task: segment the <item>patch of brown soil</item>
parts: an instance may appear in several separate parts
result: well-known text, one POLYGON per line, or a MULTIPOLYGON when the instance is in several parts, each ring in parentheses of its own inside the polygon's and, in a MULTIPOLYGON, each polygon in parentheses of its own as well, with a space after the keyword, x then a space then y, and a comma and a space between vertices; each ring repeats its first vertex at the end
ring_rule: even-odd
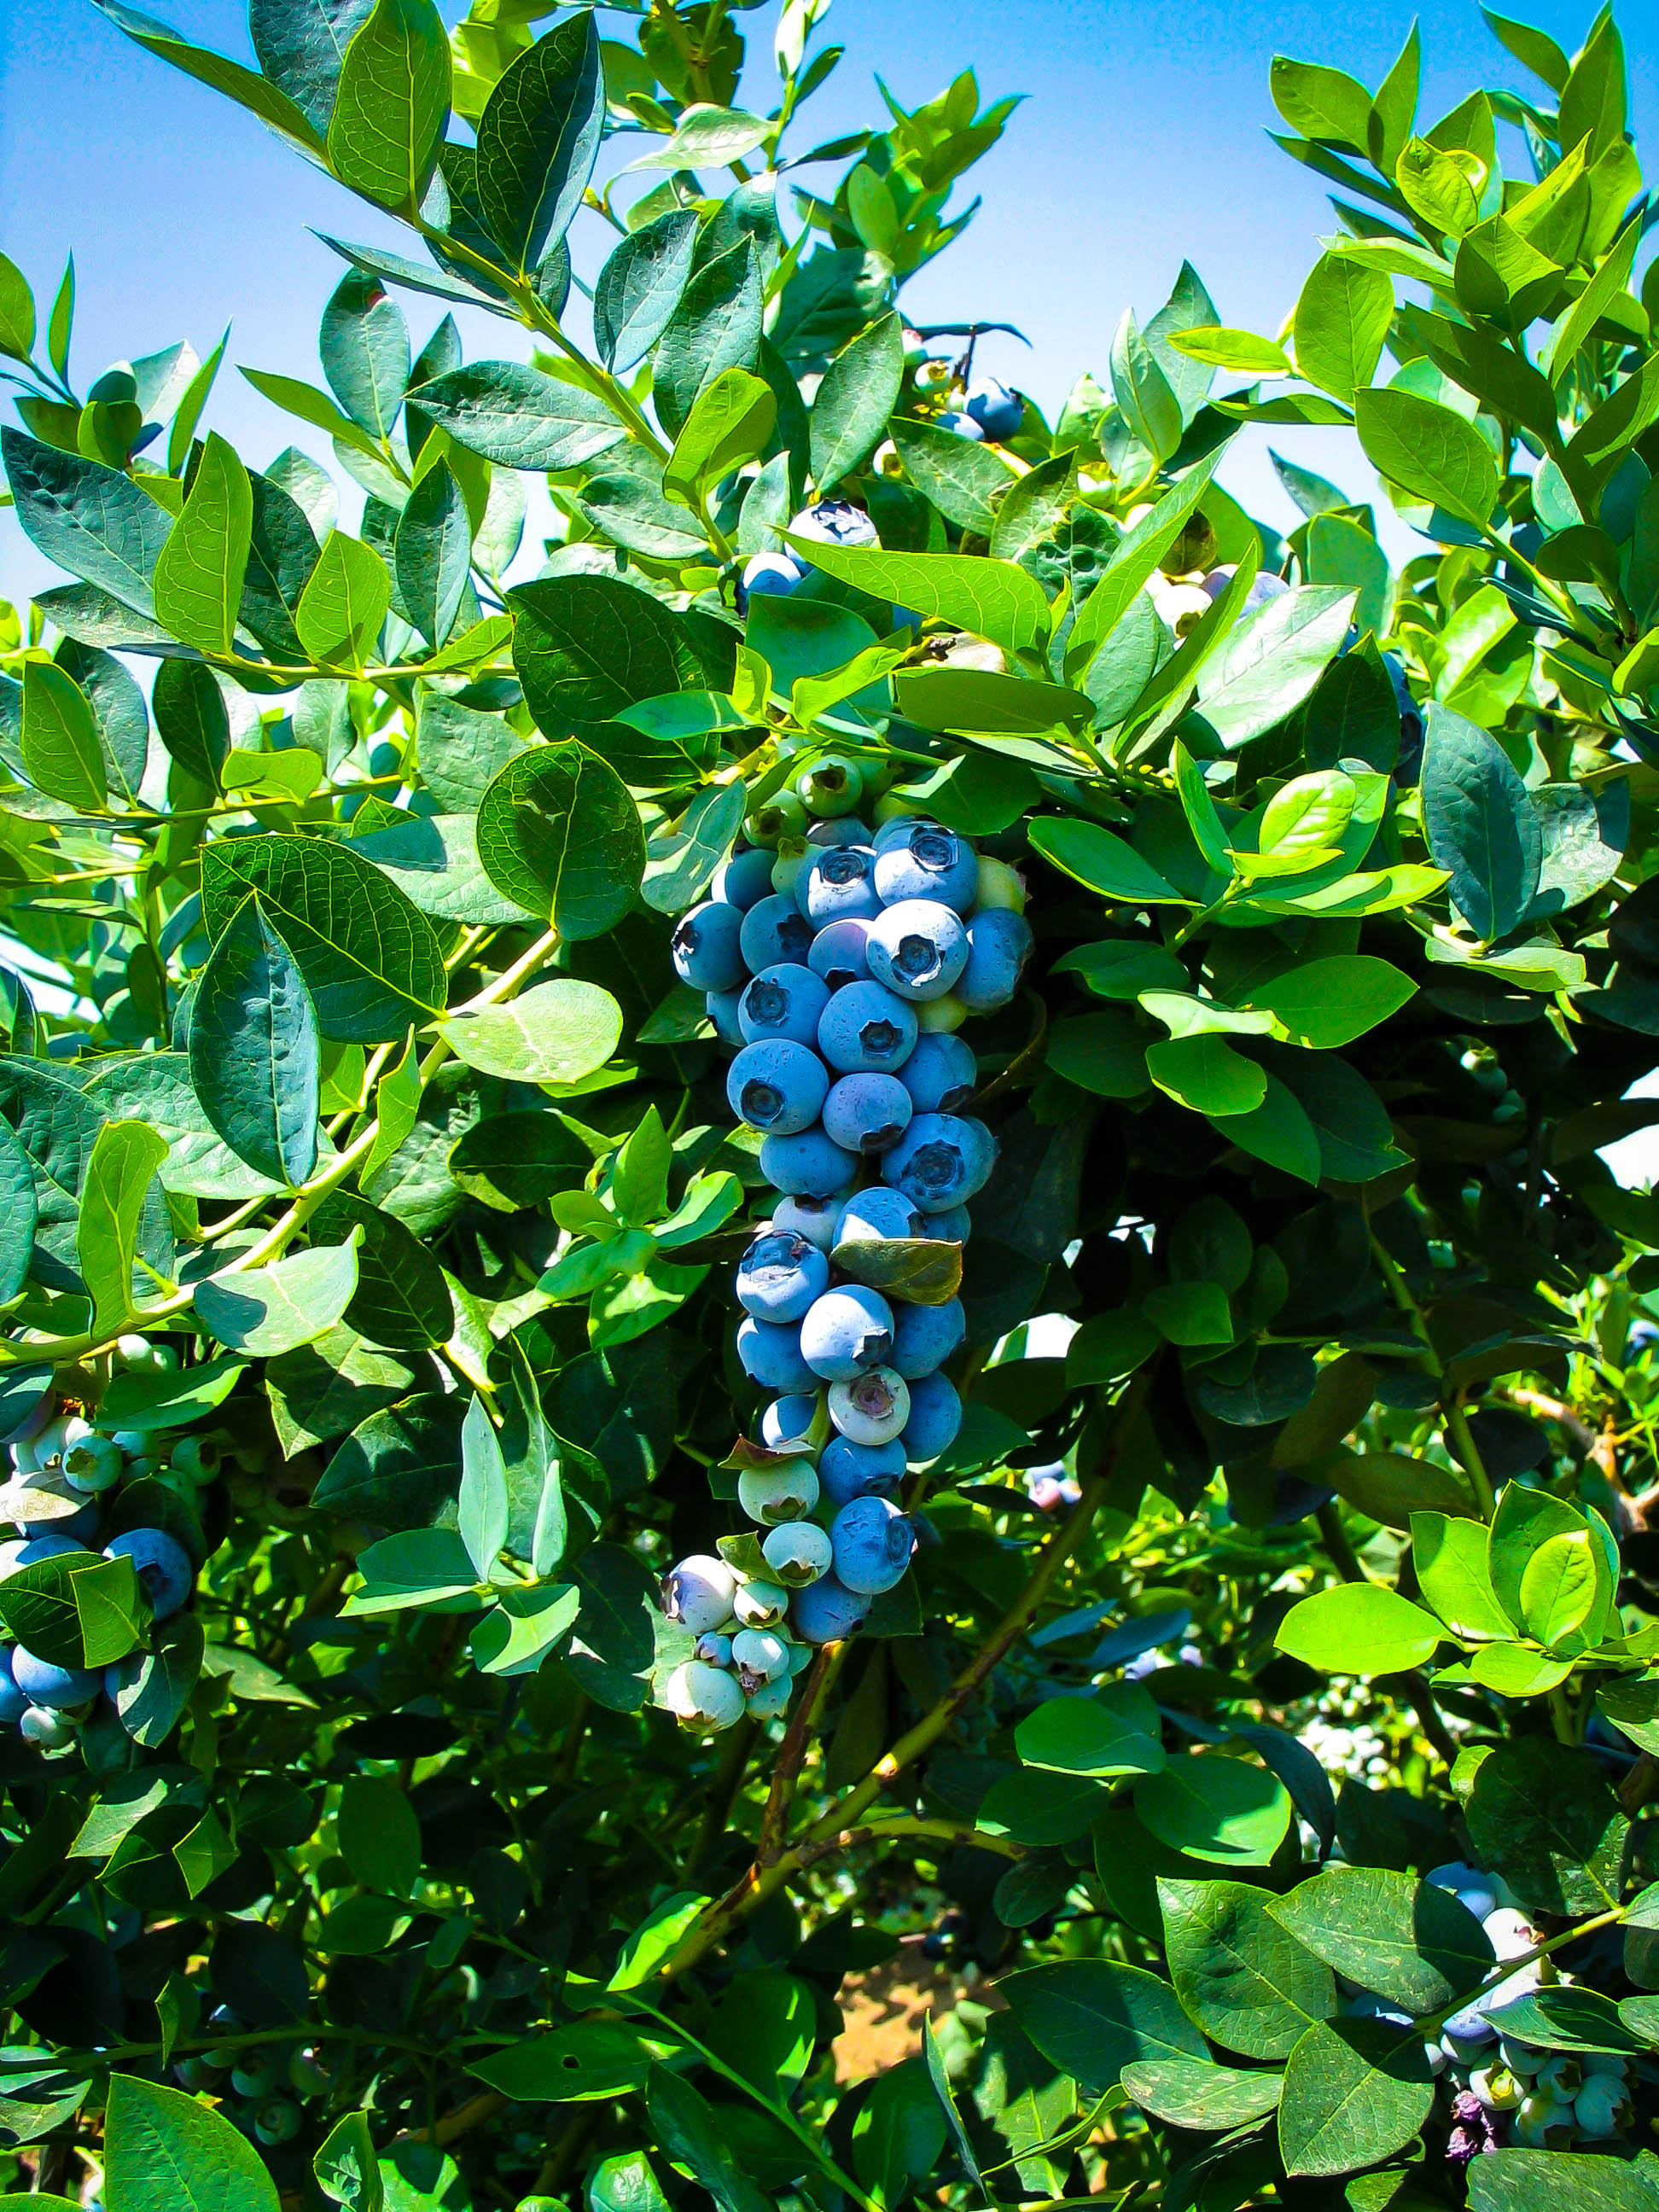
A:
POLYGON ((918 1946, 908 1945, 897 1956, 867 1972, 848 1975, 842 1983, 838 1999, 846 2025, 833 2045, 837 2083, 860 2081, 921 2054, 922 2022, 930 2012, 937 2019, 964 1998, 994 2006, 997 2000, 981 1983, 970 1990, 947 1964, 926 1960, 918 1946))

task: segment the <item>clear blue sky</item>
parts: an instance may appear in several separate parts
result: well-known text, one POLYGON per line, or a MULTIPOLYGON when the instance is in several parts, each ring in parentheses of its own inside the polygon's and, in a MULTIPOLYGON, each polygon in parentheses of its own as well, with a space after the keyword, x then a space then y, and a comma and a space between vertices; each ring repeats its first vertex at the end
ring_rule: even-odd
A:
MULTIPOLYGON (((1200 270, 1226 322, 1276 330, 1333 219, 1320 183, 1273 147, 1267 64, 1275 51, 1344 67, 1375 86, 1398 49, 1413 14, 1403 0, 1335 9, 1325 0, 836 0, 826 35, 849 51, 811 111, 820 137, 882 118, 875 72, 911 106, 970 64, 986 95, 1030 94, 996 151, 973 174, 986 205, 963 239, 906 289, 906 311, 920 320, 997 318, 1020 325, 1035 350, 992 340, 982 357, 1052 406, 1085 368, 1104 377, 1111 333, 1125 305, 1147 316, 1161 303, 1184 255, 1200 270)), ((288 152, 250 117, 133 47, 83 0, 0 0, 0 243, 47 296, 71 247, 79 270, 76 376, 187 336, 204 355, 233 321, 230 361, 316 379, 316 317, 342 266, 306 226, 404 245, 404 236, 288 152)), ((1434 118, 1478 84, 1528 84, 1465 0, 1431 0, 1422 9, 1425 118, 1434 118)), ((324 441, 290 424, 233 373, 222 375, 209 418, 258 465, 294 438, 329 461, 324 441)), ((249 58, 243 11, 234 0, 149 0, 198 41, 249 58)), ((1624 9, 1636 130, 1651 125, 1658 70, 1647 9, 1624 9)), ((1293 512, 1271 476, 1260 433, 1223 473, 1254 510, 1284 524, 1293 512)), ((1279 448, 1359 489, 1364 472, 1338 433, 1274 433, 1279 448)), ((8 515, 0 514, 0 591, 16 591, 44 574, 8 515)), ((1591 6, 1506 3, 1575 49, 1591 6)), ((464 332, 470 357, 524 349, 511 327, 477 317, 464 332)), ((591 273, 605 247, 597 218, 580 217, 574 239, 579 265, 591 273)), ((737 19, 764 56, 776 10, 769 7, 737 19)), ((440 313, 437 304, 407 301, 417 345, 440 313)), ((1524 159, 1517 137, 1504 131, 1504 159, 1518 172, 1524 159)))

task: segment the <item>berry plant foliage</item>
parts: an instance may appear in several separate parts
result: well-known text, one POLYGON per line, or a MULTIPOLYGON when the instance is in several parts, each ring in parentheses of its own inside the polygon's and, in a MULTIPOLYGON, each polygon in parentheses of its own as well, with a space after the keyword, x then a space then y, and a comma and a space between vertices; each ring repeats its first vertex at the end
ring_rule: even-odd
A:
POLYGON ((566 9, 483 0, 450 32, 430 0, 251 0, 247 63, 103 0, 110 27, 256 117, 371 212, 341 216, 315 384, 176 344, 84 374, 71 270, 40 313, 24 240, 0 264, 7 517, 61 578, 0 621, 0 2185, 64 2210, 821 2212, 1145 2203, 1167 2212, 1659 2212, 1659 1196, 1617 1180, 1605 1151, 1652 1124, 1659 981, 1659 295, 1619 28, 1604 11, 1577 52, 1496 15, 1498 88, 1419 112, 1418 33, 1375 89, 1322 63, 1272 63, 1283 149, 1331 189, 1335 227, 1274 335, 1230 325, 1190 265, 1049 418, 1018 386, 1019 333, 982 317, 919 327, 903 289, 970 221, 963 179, 1012 122, 973 79, 815 143, 805 104, 843 61, 815 0, 566 9), (1246 514, 1218 478, 1235 440, 1352 428, 1377 481, 1370 500, 1279 459, 1290 533, 1246 514), (213 427, 234 368, 271 410, 259 466, 213 427))

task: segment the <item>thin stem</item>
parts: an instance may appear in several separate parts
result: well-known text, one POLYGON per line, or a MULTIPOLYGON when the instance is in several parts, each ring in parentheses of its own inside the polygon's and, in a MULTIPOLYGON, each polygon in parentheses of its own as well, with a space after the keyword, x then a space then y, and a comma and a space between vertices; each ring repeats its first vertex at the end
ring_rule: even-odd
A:
MULTIPOLYGON (((1422 1347, 1419 1358, 1424 1370, 1438 1381, 1444 1378, 1443 1366, 1431 1340, 1426 1321, 1397 1262, 1372 1228, 1370 1239, 1373 1255, 1401 1312, 1407 1317, 1422 1347)), ((1471 1431, 1460 1393, 1443 1410, 1443 1425, 1455 1442, 1457 1456, 1473 1481, 1485 1518, 1490 1522, 1496 1504, 1492 1484, 1471 1431)))

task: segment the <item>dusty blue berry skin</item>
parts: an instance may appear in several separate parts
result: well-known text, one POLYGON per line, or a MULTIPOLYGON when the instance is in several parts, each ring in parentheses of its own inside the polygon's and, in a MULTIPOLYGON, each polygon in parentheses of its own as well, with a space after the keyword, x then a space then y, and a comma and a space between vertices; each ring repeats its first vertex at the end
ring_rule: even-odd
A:
POLYGON ((914 1532, 908 1518, 884 1498, 866 1495, 853 1500, 837 1512, 830 1529, 836 1576, 849 1590, 871 1596, 894 1588, 907 1572, 914 1547, 914 1532))
POLYGON ((968 957, 955 985, 956 994, 972 1012, 993 1012, 1012 1001, 1034 944, 1031 929, 1024 916, 1008 908, 988 908, 975 916, 967 927, 968 957))
POLYGON ((938 1306, 895 1302, 893 1308, 895 1322, 893 1348, 890 1363, 909 1382, 931 1376, 960 1346, 966 1334, 965 1316, 960 1300, 954 1297, 938 1306))
POLYGON ((13 1647, 0 1647, 0 1724, 15 1725, 31 1703, 27 1693, 17 1686, 12 1674, 13 1647))
POLYGON ((857 1176, 859 1157, 836 1145, 819 1127, 796 1133, 766 1137, 761 1148, 760 1168, 773 1188, 788 1195, 805 1197, 833 1197, 848 1189, 857 1176))
POLYGON ((879 1074, 852 1074, 840 1078, 830 1088, 822 1109, 824 1129, 836 1142, 866 1157, 876 1157, 898 1140, 913 1116, 910 1096, 896 1076, 879 1074))
POLYGON ((797 1394, 777 1398, 763 1409, 760 1425, 760 1440, 764 1446, 775 1450, 787 1449, 805 1437, 817 1411, 817 1399, 813 1395, 797 1394))
POLYGON ((759 1319, 778 1323, 799 1323, 828 1287, 830 1265, 824 1254, 805 1238, 790 1233, 770 1231, 755 1239, 739 1261, 735 1280, 736 1293, 745 1311, 759 1319))
POLYGON ((839 1435, 830 1439, 820 1455, 817 1470, 823 1495, 837 1509, 862 1495, 889 1496, 900 1486, 907 1468, 902 1443, 897 1438, 880 1446, 861 1446, 839 1435))
POLYGON ((755 974, 779 964, 804 962, 812 939, 813 930, 793 898, 773 891, 759 900, 744 914, 740 933, 740 948, 746 967, 755 974))
POLYGON ((871 1600, 866 1596, 851 1592, 831 1574, 791 1593, 789 1622, 793 1632, 804 1642, 816 1645, 842 1641, 858 1631, 868 1613, 871 1600))
POLYGON ((963 970, 969 957, 969 934, 959 915, 939 900, 918 898, 899 901, 889 906, 872 925, 866 948, 872 975, 902 999, 924 1003, 946 995, 963 970))
POLYGON ((1018 434, 1024 413, 1023 401, 998 379, 988 377, 976 381, 969 390, 963 411, 979 426, 987 440, 1001 442, 1018 434))
POLYGON ((155 1620, 165 1620, 183 1608, 194 1589, 194 1570, 187 1552, 172 1535, 159 1528, 139 1528, 114 1537, 103 1553, 106 1559, 124 1556, 131 1558, 135 1571, 149 1600, 155 1620))
POLYGON ((831 996, 829 985, 805 964, 782 962, 757 973, 743 990, 739 1001, 738 1024, 748 1043, 784 1037, 809 1048, 816 1044, 818 1022, 831 996))
POLYGON ((740 1323, 736 1334, 736 1349, 745 1374, 762 1387, 781 1392, 803 1392, 815 1389, 818 1380, 800 1354, 799 1327, 763 1322, 750 1315, 740 1323))
POLYGON ((964 1204, 983 1187, 994 1164, 997 1146, 983 1124, 970 1117, 933 1114, 915 1115, 900 1141, 882 1158, 883 1180, 904 1192, 923 1213, 940 1212, 964 1204))
POLYGON ((800 1352, 809 1368, 824 1382, 851 1382, 865 1370, 884 1364, 893 1340, 894 1320, 890 1306, 878 1291, 851 1283, 825 1291, 812 1304, 800 1324, 800 1352))
POLYGON ((939 428, 973 442, 983 442, 987 434, 980 423, 970 416, 952 410, 941 413, 936 419, 939 428))
POLYGON ((900 1079, 910 1095, 915 1112, 957 1111, 970 1099, 977 1078, 977 1061, 972 1048, 954 1032, 927 1032, 919 1036, 915 1048, 900 1073, 900 1079))
POLYGON ((832 993, 870 976, 866 945, 869 926, 856 918, 831 921, 817 932, 808 954, 808 965, 828 983, 832 993))
POLYGON ((911 1385, 909 1415, 901 1440, 909 1463, 921 1465, 946 1449, 961 1430, 963 1408, 955 1386, 942 1373, 933 1372, 911 1385))
POLYGON ((936 900, 963 915, 972 908, 978 890, 978 857, 966 840, 938 823, 917 819, 907 822, 886 847, 878 846, 876 885, 885 905, 914 899, 936 900))
POLYGON ((727 1073, 727 1098, 733 1112, 750 1125, 769 1133, 788 1135, 811 1128, 817 1121, 828 1091, 829 1076, 820 1059, 805 1045, 784 1039, 746 1044, 732 1061, 727 1073))
POLYGON ((746 562, 735 592, 738 613, 745 614, 749 599, 755 596, 791 596, 803 580, 804 571, 787 552, 763 552, 755 555, 746 562))
POLYGON ((62 1667, 39 1658, 19 1645, 11 1653, 11 1675, 18 1689, 24 1692, 28 1703, 56 1711, 68 1710, 86 1703, 96 1695, 101 1682, 101 1670, 62 1667))
POLYGON ((751 847, 732 855, 714 877, 713 895, 717 901, 732 905, 745 914, 772 890, 771 871, 775 855, 768 848, 751 847))
POLYGON ((912 1006, 872 979, 845 987, 832 994, 818 1023, 817 1042, 820 1053, 837 1073, 896 1073, 913 1052, 919 1034, 918 1019, 912 1006))
POLYGON ((31 1536, 21 1547, 15 1557, 15 1565, 21 1567, 33 1565, 50 1558, 87 1552, 87 1546, 61 1533, 52 1533, 31 1536))
POLYGON ((944 1212, 920 1217, 925 1224, 921 1234, 931 1240, 955 1242, 965 1245, 971 1235, 971 1219, 966 1205, 950 1208, 944 1212))
POLYGON ((925 1236, 924 1218, 903 1193, 884 1186, 873 1186, 858 1193, 846 1201, 836 1230, 836 1243, 887 1239, 914 1239, 925 1236))
POLYGON ((705 992, 725 992, 741 986, 747 970, 739 944, 744 915, 738 907, 710 900, 689 910, 676 925, 671 942, 671 958, 680 981, 705 992))
POLYGON ((744 1042, 738 1022, 739 991, 706 994, 705 1010, 721 1042, 733 1048, 740 1048, 744 1042))
POLYGON ((95 1501, 90 1501, 72 1516, 48 1522, 25 1522, 18 1524, 25 1538, 37 1541, 50 1537, 59 1537, 70 1540, 75 1548, 82 1548, 87 1540, 96 1536, 100 1522, 100 1510, 95 1501))
POLYGON ((875 854, 869 846, 852 843, 833 847, 814 857, 807 872, 802 903, 805 913, 817 928, 842 919, 872 921, 883 909, 874 883, 875 854))
POLYGON ((834 1249, 836 1224, 842 1206, 839 1198, 796 1194, 783 1196, 773 1212, 772 1227, 799 1234, 827 1254, 834 1249))
POLYGON ((805 832, 808 845, 822 849, 850 845, 871 846, 871 834, 866 824, 854 815, 839 817, 824 817, 815 819, 805 832))

